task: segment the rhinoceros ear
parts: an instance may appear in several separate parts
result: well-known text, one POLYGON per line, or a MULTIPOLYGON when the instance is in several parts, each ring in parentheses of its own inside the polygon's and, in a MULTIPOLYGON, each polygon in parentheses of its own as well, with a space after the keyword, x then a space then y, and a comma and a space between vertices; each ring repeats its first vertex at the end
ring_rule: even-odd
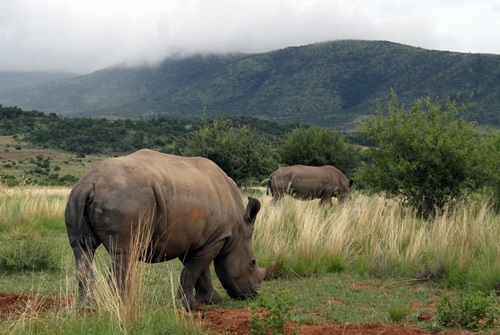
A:
POLYGON ((257 199, 250 197, 247 199, 249 200, 246 208, 245 217, 247 221, 248 224, 254 224, 257 215, 260 210, 261 206, 260 202, 257 199))

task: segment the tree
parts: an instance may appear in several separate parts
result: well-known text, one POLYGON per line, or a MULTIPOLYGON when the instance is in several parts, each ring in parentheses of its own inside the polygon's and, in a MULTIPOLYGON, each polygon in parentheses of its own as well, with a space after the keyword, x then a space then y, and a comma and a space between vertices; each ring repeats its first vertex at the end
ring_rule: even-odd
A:
POLYGON ((217 164, 239 185, 256 179, 260 180, 268 176, 274 170, 277 165, 277 156, 274 150, 267 140, 247 126, 237 127, 233 127, 231 119, 222 118, 213 120, 213 125, 207 125, 203 128, 197 131, 193 132, 191 138, 182 152, 184 156, 201 156, 209 159, 213 161, 217 164))
POLYGON ((342 171, 347 174, 353 171, 359 159, 359 149, 353 145, 347 143, 344 136, 337 132, 333 131, 317 126, 306 127, 300 126, 288 134, 279 148, 279 152, 283 163, 287 165, 293 165, 298 164, 314 166, 333 165, 342 171))
POLYGON ((404 203, 413 207, 421 214, 428 215, 439 212, 446 206, 491 183, 498 174, 498 164, 500 160, 497 139, 493 133, 481 134, 475 131, 473 125, 459 116, 468 106, 457 107, 456 102, 448 101, 445 108, 435 103, 429 98, 417 100, 409 110, 399 105, 396 94, 391 91, 391 99, 388 104, 387 116, 383 115, 380 105, 375 116, 364 124, 361 131, 368 138, 374 140, 379 146, 369 149, 368 154, 371 163, 362 165, 358 170, 355 178, 358 184, 376 191, 384 191, 388 194, 400 197, 404 203))

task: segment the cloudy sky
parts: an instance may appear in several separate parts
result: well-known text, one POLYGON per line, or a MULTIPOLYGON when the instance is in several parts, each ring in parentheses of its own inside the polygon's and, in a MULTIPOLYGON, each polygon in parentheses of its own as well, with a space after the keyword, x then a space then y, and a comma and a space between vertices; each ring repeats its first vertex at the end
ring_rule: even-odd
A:
POLYGON ((286 47, 343 39, 386 40, 429 49, 476 53, 489 53, 500 54, 500 1, 496 0, 235 0, 0 0, 0 71, 67 71, 84 74, 117 64, 153 64, 171 54, 180 54, 218 52, 265 52, 286 47))

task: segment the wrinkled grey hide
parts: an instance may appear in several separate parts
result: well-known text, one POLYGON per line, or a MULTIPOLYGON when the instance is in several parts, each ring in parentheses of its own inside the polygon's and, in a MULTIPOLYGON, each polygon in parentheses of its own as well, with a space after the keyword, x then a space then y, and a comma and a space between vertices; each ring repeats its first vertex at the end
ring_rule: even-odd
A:
POLYGON ((341 204, 351 192, 352 180, 349 180, 341 171, 334 167, 329 165, 317 167, 315 166, 293 165, 295 166, 283 167, 278 169, 270 176, 268 184, 268 191, 270 190, 273 197, 272 203, 274 204, 282 197, 287 194, 297 199, 304 200, 320 199, 320 205, 331 204, 332 197, 337 197, 341 204))
POLYGON ((180 278, 179 296, 188 310, 197 309, 200 303, 216 303, 221 299, 212 284, 209 266, 213 259, 217 276, 228 294, 235 299, 243 299, 255 296, 260 283, 271 274, 272 268, 264 269, 258 267, 252 248, 252 237, 256 216, 260 209, 260 201, 249 197, 246 209, 237 185, 212 161, 202 158, 187 158, 145 150, 141 150, 128 156, 107 159, 99 163, 80 179, 71 191, 65 212, 65 218, 68 237, 76 260, 76 268, 79 285, 79 302, 83 305, 93 300, 87 300, 91 294, 93 277, 91 265, 97 247, 102 244, 110 254, 112 262, 110 278, 116 290, 126 299, 128 264, 138 259, 151 263, 167 261, 176 258, 180 259, 184 266, 180 278), (143 252, 139 255, 133 253, 132 243, 138 244, 143 252))

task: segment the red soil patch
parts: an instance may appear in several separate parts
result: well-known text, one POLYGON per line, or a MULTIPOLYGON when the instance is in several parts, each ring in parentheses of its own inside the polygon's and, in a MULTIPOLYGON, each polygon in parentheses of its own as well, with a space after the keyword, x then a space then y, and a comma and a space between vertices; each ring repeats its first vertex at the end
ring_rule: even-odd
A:
POLYGON ((46 311, 57 306, 61 306, 61 302, 56 299, 46 296, 41 296, 36 293, 30 292, 17 293, 0 293, 0 319, 7 317, 13 314, 21 314, 26 311, 34 312, 39 312, 46 311))
MULTIPOLYGON (((357 335, 362 334, 369 335, 418 335, 431 334, 430 331, 426 331, 414 326, 403 326, 380 323, 360 324, 356 325, 346 324, 311 323, 300 325, 296 334, 301 335, 357 335)), ((251 319, 251 311, 248 309, 207 309, 199 314, 201 321, 213 334, 222 335, 248 335, 248 326, 251 319)), ((16 294, 12 293, 0 293, 0 320, 13 315, 20 314, 26 311, 45 312, 55 308, 60 308, 68 305, 68 303, 48 296, 40 296, 39 294, 30 292, 16 294)), ((432 333, 436 335, 442 334, 453 335, 465 334, 467 333, 449 332, 432 333)), ((297 325, 293 324, 288 326, 289 334, 292 334, 297 325)))
MULTIPOLYGON (((362 334, 369 335, 424 335, 433 334, 437 335, 441 334, 452 335, 464 334, 465 333, 452 332, 434 333, 419 328, 415 326, 406 326, 392 325, 381 323, 374 323, 353 325, 349 324, 312 323, 300 325, 296 334, 301 335, 358 335, 362 334)), ((220 335, 248 335, 248 326, 251 316, 250 310, 244 309, 213 309, 207 311, 202 314, 202 320, 205 325, 212 333, 220 335)), ((291 335, 297 325, 293 323, 288 328, 291 335)))
POLYGON ((363 289, 371 291, 374 291, 380 289, 374 286, 368 285, 366 283, 359 281, 360 282, 355 282, 349 283, 350 286, 354 288, 363 289))

